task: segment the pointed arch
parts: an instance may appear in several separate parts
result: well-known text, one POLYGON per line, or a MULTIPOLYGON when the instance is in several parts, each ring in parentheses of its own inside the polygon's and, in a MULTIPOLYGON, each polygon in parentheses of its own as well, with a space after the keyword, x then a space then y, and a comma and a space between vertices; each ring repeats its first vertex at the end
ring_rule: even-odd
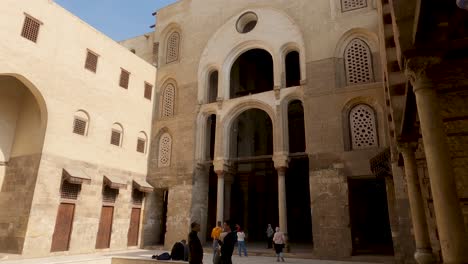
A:
POLYGON ((175 103, 176 97, 176 83, 171 81, 165 84, 163 90, 161 98, 161 117, 164 118, 170 117, 174 116, 175 103))
POLYGON ((179 60, 180 40, 180 33, 177 31, 172 31, 174 32, 170 33, 167 39, 166 46, 166 64, 168 64, 179 60))
POLYGON ((158 150, 158 167, 161 168, 165 167, 169 167, 171 163, 172 149, 172 137, 167 131, 162 133, 159 139, 158 150))
POLYGON ((347 85, 352 85, 365 83, 369 83, 374 81, 372 54, 368 44, 363 40, 359 38, 355 38, 349 42, 344 51, 343 57, 345 62, 345 66, 346 80, 347 85))

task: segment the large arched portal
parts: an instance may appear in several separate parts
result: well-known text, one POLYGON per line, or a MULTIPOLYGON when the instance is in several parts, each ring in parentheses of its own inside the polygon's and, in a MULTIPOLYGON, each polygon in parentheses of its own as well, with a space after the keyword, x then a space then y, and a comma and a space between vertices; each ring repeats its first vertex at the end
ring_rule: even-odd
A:
POLYGON ((23 78, 9 75, 0 75, 0 197, 0 211, 8 212, 8 214, 0 214, 0 222, 7 226, 4 232, 0 232, 0 252, 13 253, 21 253, 23 248, 31 205, 42 151, 47 119, 47 114, 44 101, 37 90, 23 78), (22 201, 13 203, 11 201, 22 201))
POLYGON ((232 222, 240 225, 248 235, 249 241, 263 241, 265 236, 265 231, 267 224, 278 225, 278 177, 272 160, 273 148, 273 125, 272 121, 267 113, 258 109, 249 109, 242 113, 233 121, 230 131, 230 152, 231 170, 225 177, 224 208, 224 219, 231 219, 232 222))
POLYGON ((274 84, 273 77, 274 79, 273 68, 273 60, 271 54, 262 49, 252 49, 242 54, 234 63, 231 69, 230 78, 230 98, 237 98, 251 94, 255 94, 273 90, 274 84))

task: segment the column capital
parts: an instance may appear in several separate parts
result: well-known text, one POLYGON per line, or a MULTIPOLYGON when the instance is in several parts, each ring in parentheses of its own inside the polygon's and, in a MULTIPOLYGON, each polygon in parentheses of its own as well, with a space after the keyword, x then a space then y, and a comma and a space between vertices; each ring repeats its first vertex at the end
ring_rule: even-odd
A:
POLYGON ((229 171, 230 166, 229 165, 229 161, 225 159, 221 158, 215 158, 213 162, 214 170, 217 174, 219 172, 217 171, 222 171, 226 172, 229 171))
POLYGON ((426 73, 428 69, 440 63, 442 59, 438 56, 414 56, 416 57, 409 58, 406 62, 405 74, 408 78, 412 85, 415 92, 419 89, 433 87, 426 73))
POLYGON ((417 150, 418 146, 418 142, 398 142, 397 144, 397 148, 399 152, 404 153, 408 153, 410 151, 414 153, 417 150))
POLYGON ((274 154, 272 158, 272 159, 274 163, 274 167, 277 169, 283 167, 287 168, 290 160, 287 154, 286 153, 283 153, 279 154, 274 154))
POLYGON ((287 167, 276 167, 277 172, 280 173, 285 173, 287 169, 287 167))

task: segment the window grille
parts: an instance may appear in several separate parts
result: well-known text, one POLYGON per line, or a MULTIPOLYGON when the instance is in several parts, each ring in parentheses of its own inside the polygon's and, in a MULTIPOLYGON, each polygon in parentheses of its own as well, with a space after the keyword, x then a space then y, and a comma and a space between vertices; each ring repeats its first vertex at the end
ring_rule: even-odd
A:
POLYGON ((172 140, 171 136, 168 133, 164 133, 161 137, 159 143, 159 153, 158 158, 159 156, 158 162, 158 166, 161 167, 166 167, 170 166, 171 156, 172 140))
POLYGON ((136 189, 133 189, 132 194, 132 203, 135 205, 142 205, 144 196, 144 193, 136 189))
POLYGON ((343 0, 341 1, 342 5, 342 12, 350 11, 353 10, 367 7, 367 0, 343 0))
POLYGON ((121 72, 119 84, 122 88, 128 89, 129 83, 130 73, 127 71, 123 69, 121 69, 121 72))
POLYGON ((178 60, 179 54, 180 35, 179 34, 178 32, 173 32, 169 37, 167 41, 167 46, 166 63, 170 63, 178 60))
POLYGON ((95 73, 96 73, 97 69, 98 57, 98 55, 88 50, 85 64, 85 68, 95 73))
POLYGON ((113 189, 106 185, 105 185, 103 189, 102 196, 103 194, 103 202, 110 203, 115 203, 116 200, 119 193, 119 189, 113 189))
POLYGON ((159 54, 159 42, 155 42, 157 43, 153 43, 153 63, 156 67, 158 66, 159 54))
POLYGON ((146 141, 145 139, 139 138, 138 137, 137 144, 137 152, 144 153, 145 153, 146 141))
POLYGON ((79 193, 81 189, 81 185, 79 184, 74 184, 70 183, 67 181, 63 181, 62 184, 60 191, 60 195, 62 199, 77 200, 78 198, 79 193))
POLYGON ((359 39, 353 39, 348 45, 345 50, 344 58, 345 62, 347 84, 349 85, 373 82, 372 58, 370 50, 367 44, 363 41, 359 39))
POLYGON ((74 122, 73 129, 73 133, 84 136, 86 133, 87 121, 75 117, 74 122))
POLYGON ((24 22, 22 30, 21 36, 33 42, 37 43, 38 36, 41 23, 32 17, 26 16, 24 22))
POLYGON ((378 138, 376 126, 376 119, 374 110, 367 105, 361 104, 352 108, 349 115, 349 118, 351 133, 352 149, 364 149, 376 147, 378 146, 378 138))
POLYGON ((164 90, 162 104, 163 104, 162 111, 162 117, 170 117, 174 115, 174 106, 175 92, 175 88, 173 84, 168 84, 164 90))
POLYGON ((151 100, 152 96, 152 92, 153 86, 151 84, 147 83, 145 83, 144 90, 144 98, 145 98, 149 100, 151 100))
POLYGON ((112 145, 119 146, 121 145, 121 133, 120 131, 112 130, 111 136, 111 140, 110 142, 112 145))

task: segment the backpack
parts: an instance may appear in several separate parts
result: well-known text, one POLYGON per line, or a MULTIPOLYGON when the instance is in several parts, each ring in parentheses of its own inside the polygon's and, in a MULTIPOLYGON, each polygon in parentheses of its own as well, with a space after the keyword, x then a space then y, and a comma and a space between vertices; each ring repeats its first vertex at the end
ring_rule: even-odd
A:
POLYGON ((171 258, 170 254, 166 252, 165 252, 161 254, 156 257, 157 260, 170 260, 171 258))

